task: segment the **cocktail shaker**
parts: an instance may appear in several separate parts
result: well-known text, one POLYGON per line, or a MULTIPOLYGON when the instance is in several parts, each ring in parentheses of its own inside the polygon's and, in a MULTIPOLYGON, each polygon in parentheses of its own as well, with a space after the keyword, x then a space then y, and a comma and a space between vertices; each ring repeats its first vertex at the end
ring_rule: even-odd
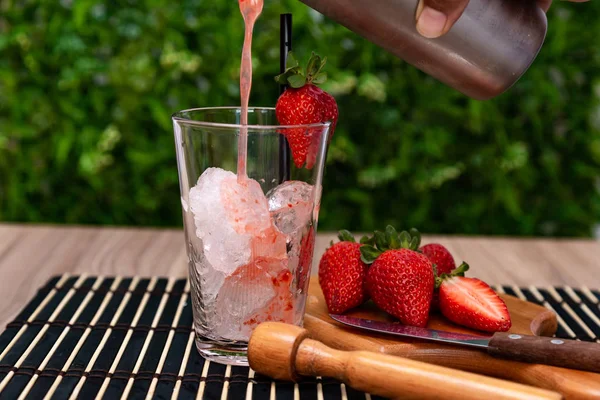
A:
POLYGON ((546 35, 547 21, 545 14, 538 6, 535 0, 471 0, 464 13, 446 35, 435 39, 427 39, 416 31, 416 13, 418 0, 300 0, 304 3, 442 82, 474 99, 485 100, 499 95, 512 86, 525 72, 538 54, 546 35))

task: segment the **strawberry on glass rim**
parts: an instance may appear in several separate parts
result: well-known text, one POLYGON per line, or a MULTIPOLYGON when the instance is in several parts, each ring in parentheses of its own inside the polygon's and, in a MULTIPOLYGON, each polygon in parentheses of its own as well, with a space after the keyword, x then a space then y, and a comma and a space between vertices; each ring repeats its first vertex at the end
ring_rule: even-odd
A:
MULTIPOLYGON (((330 140, 334 133, 338 117, 338 108, 335 99, 316 85, 326 82, 327 74, 322 71, 326 63, 326 58, 322 58, 313 52, 305 70, 300 67, 298 62, 290 51, 287 61, 286 71, 275 78, 278 83, 288 86, 278 99, 276 106, 276 115, 280 125, 302 125, 331 122, 330 140)), ((296 167, 301 168, 305 165, 308 170, 314 166, 317 150, 315 144, 319 140, 313 140, 313 134, 310 129, 297 128, 289 130, 286 135, 296 167)))

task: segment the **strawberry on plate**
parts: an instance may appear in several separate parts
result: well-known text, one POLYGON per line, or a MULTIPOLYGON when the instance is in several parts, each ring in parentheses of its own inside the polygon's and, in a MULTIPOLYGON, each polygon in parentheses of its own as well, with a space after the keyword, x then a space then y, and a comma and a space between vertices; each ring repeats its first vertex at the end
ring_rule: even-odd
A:
MULTIPOLYGON (((419 251, 429 258, 434 265, 434 270, 436 274, 436 278, 441 276, 443 274, 449 274, 456 269, 456 266, 454 258, 446 247, 437 243, 433 243, 422 246, 419 251)), ((439 310, 439 295, 437 287, 433 294, 431 310, 439 310)), ((464 271, 462 275, 464 277, 464 271)))
MULTIPOLYGON (((280 125, 303 125, 327 122, 331 121, 329 138, 333 137, 338 117, 338 108, 335 99, 316 85, 325 82, 327 76, 322 70, 327 60, 313 53, 304 72, 292 54, 289 53, 285 72, 276 77, 276 82, 289 86, 278 99, 276 106, 276 115, 280 125)), ((295 165, 299 168, 306 166, 309 170, 313 167, 316 160, 318 138, 314 137, 322 130, 316 129, 286 129, 285 135, 289 143, 295 165)))
POLYGON ((347 231, 340 231, 339 236, 340 242, 331 245, 326 251, 320 260, 318 277, 325 299, 329 312, 336 314, 342 313, 350 309, 358 306, 365 302, 368 298, 365 287, 365 280, 368 268, 366 264, 362 262, 360 249, 361 244, 355 242, 354 237, 347 231))
POLYGON ((362 258, 365 263, 371 264, 367 276, 367 289, 374 302, 379 308, 396 317, 405 325, 423 327, 427 325, 434 287, 434 278, 433 265, 427 257, 417 251, 420 243, 420 235, 417 230, 411 229, 410 233, 406 232, 399 233, 391 226, 387 226, 385 233, 376 231, 373 238, 364 240, 365 245, 361 249, 362 258))
POLYGON ((436 268, 438 276, 444 273, 449 273, 456 268, 455 260, 447 248, 440 244, 434 243, 422 246, 419 250, 426 256, 430 259, 432 263, 436 265, 436 268))
POLYGON ((452 277, 442 276, 439 291, 440 310, 444 316, 454 323, 470 328, 488 332, 508 331, 511 326, 511 319, 506 304, 494 291, 489 285, 479 279, 456 276, 452 277))

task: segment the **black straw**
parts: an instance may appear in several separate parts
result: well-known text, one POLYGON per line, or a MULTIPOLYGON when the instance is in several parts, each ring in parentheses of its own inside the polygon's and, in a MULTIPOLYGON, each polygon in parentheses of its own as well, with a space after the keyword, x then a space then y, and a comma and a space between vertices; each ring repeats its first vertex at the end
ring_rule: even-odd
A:
MULTIPOLYGON (((292 49, 292 13, 280 14, 280 73, 285 73, 288 54, 292 49)), ((290 151, 288 141, 284 135, 279 135, 279 181, 282 183, 290 179, 290 151)), ((280 85, 280 96, 285 90, 288 85, 280 85)))

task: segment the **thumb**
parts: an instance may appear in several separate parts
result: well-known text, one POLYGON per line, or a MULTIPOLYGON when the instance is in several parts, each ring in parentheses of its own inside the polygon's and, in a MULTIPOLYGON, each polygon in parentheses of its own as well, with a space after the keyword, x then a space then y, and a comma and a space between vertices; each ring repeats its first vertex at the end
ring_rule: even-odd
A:
POLYGON ((470 0, 420 0, 417 8, 416 17, 417 22, 416 27, 418 32, 423 36, 427 38, 436 38, 443 35, 448 32, 453 25, 462 14, 467 5, 470 0))

